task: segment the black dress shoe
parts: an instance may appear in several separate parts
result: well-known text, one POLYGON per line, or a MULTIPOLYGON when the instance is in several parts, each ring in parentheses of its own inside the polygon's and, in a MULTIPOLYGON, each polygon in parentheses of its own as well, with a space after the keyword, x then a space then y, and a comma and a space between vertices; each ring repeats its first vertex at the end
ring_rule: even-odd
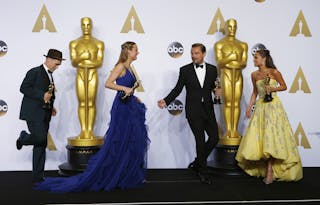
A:
POLYGON ((18 150, 22 150, 21 149, 23 145, 20 140, 26 133, 27 135, 26 131, 21 131, 19 137, 16 142, 16 147, 18 150))
POLYGON ((188 165, 188 169, 189 169, 197 173, 199 172, 199 166, 195 163, 197 162, 193 162, 188 165))
POLYGON ((200 179, 200 182, 206 184, 210 184, 208 185, 212 184, 212 180, 203 174, 199 172, 198 175, 200 179))

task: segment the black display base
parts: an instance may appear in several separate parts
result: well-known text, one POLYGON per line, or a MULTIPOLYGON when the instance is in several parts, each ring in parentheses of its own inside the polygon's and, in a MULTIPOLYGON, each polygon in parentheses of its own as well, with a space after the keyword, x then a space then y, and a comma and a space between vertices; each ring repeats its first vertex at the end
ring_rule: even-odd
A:
POLYGON ((65 176, 69 176, 77 174, 82 172, 86 169, 88 162, 89 158, 97 152, 99 151, 100 147, 101 146, 75 146, 67 145, 66 147, 68 151, 68 162, 62 163, 64 164, 59 165, 59 174, 65 176))
POLYGON ((214 150, 213 151, 213 160, 207 162, 208 167, 211 173, 218 175, 239 176, 241 176, 246 175, 242 170, 239 166, 238 168, 237 162, 235 159, 236 154, 239 146, 230 146, 218 144, 214 150))

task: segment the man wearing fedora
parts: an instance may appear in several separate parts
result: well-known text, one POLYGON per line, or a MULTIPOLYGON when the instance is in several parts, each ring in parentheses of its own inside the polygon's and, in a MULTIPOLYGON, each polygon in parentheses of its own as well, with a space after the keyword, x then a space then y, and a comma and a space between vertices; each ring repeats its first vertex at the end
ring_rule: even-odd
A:
POLYGON ((45 61, 42 65, 33 68, 28 71, 20 87, 20 92, 24 95, 21 106, 20 115, 20 119, 26 121, 30 134, 23 130, 16 142, 17 149, 20 150, 25 145, 33 145, 33 159, 32 178, 33 182, 38 182, 44 180, 44 168, 46 152, 45 151, 47 144, 47 137, 51 116, 56 116, 56 110, 53 106, 55 98, 54 85, 52 74, 59 66, 64 59, 62 57, 62 52, 55 49, 49 49, 47 55, 43 55, 46 57, 45 61))

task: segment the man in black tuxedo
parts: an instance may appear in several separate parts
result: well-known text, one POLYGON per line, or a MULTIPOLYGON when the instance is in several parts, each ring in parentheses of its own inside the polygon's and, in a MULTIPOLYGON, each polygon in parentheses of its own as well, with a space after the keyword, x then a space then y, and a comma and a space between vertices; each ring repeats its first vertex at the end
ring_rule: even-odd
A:
POLYGON ((20 87, 20 92, 24 95, 23 98, 20 113, 20 119, 26 121, 30 134, 23 130, 16 142, 17 149, 20 150, 23 145, 33 145, 33 163, 32 176, 33 182, 37 182, 42 181, 44 177, 45 151, 47 144, 47 137, 51 115, 56 116, 56 110, 53 106, 55 97, 54 90, 54 83, 52 74, 60 65, 63 59, 60 51, 53 49, 49 49, 47 55, 43 55, 47 58, 42 65, 33 68, 28 71, 20 87))
MULTIPOLYGON (((163 108, 170 104, 181 92, 184 86, 186 87, 186 103, 185 101, 186 117, 191 129, 195 137, 196 145, 196 151, 197 155, 195 160, 187 167, 197 172, 202 182, 210 184, 211 180, 207 176, 207 158, 215 146, 218 142, 218 130, 214 110, 212 96, 212 92, 215 88, 215 81, 217 77, 217 70, 215 66, 204 62, 204 58, 206 54, 206 47, 202 44, 197 43, 192 45, 191 53, 193 62, 180 68, 180 71, 178 81, 176 85, 172 90, 167 97, 158 101, 158 107, 163 108), (208 136, 208 140, 205 142, 205 131, 208 136)), ((221 94, 221 89, 215 91, 215 95, 220 96, 221 94)))

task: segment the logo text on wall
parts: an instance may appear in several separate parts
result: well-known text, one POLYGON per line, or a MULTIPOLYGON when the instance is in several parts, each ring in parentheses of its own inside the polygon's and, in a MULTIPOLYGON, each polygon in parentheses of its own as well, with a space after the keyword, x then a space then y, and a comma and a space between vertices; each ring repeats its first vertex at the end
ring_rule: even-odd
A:
POLYGON ((167 51, 170 56, 174 58, 178 58, 178 57, 182 56, 182 55, 184 51, 183 45, 181 43, 177 42, 173 42, 168 46, 167 51))
POLYGON ((8 51, 8 47, 6 43, 5 42, 0 40, 0 57, 4 56, 7 52, 8 51))
POLYGON ((171 114, 176 116, 177 115, 181 114, 184 108, 183 103, 179 100, 175 99, 177 100, 172 101, 167 107, 168 112, 171 114))
POLYGON ((56 29, 51 18, 47 9, 45 5, 43 5, 43 6, 38 17, 34 26, 32 32, 56 32, 56 29))
POLYGON ((8 106, 6 102, 2 100, 0 100, 0 117, 6 114, 8 110, 8 106))

